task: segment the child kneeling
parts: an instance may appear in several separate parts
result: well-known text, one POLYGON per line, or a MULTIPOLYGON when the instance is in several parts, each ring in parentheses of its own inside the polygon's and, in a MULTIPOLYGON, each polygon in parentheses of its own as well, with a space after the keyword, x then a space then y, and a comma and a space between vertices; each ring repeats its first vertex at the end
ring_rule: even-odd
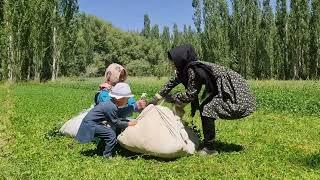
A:
POLYGON ((134 97, 128 84, 124 83, 117 83, 113 88, 109 95, 113 98, 112 99, 98 104, 86 115, 81 124, 78 132, 75 138, 82 143, 88 143, 92 141, 95 137, 100 138, 100 143, 104 143, 104 147, 103 156, 107 158, 112 156, 113 149, 117 142, 116 129, 124 129, 129 126, 133 126, 138 123, 135 121, 130 121, 125 118, 121 118, 121 115, 119 115, 119 108, 127 104, 130 97, 134 97))

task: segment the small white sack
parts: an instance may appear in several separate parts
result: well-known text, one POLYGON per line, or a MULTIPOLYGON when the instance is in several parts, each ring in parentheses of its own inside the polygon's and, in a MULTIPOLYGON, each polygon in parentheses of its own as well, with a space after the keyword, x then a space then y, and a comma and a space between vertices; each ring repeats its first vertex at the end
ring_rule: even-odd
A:
POLYGON ((125 129, 118 137, 119 144, 125 148, 131 151, 155 156, 165 158, 175 158, 183 156, 190 154, 194 154, 199 144, 199 139, 197 135, 189 128, 184 126, 179 117, 174 114, 168 107, 150 105, 144 109, 137 119, 138 122, 136 126, 130 126, 125 129))
POLYGON ((76 116, 67 121, 60 129, 59 132, 64 135, 74 137, 76 136, 82 122, 82 121, 84 118, 93 107, 91 105, 91 107, 81 112, 76 116))

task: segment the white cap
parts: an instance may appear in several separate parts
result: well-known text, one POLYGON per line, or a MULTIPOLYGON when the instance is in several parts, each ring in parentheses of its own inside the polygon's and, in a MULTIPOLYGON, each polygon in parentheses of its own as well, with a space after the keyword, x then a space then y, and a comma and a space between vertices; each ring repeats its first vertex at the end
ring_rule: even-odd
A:
POLYGON ((118 83, 110 90, 112 91, 108 94, 112 97, 118 99, 125 97, 132 97, 134 96, 131 92, 130 86, 126 83, 118 83))

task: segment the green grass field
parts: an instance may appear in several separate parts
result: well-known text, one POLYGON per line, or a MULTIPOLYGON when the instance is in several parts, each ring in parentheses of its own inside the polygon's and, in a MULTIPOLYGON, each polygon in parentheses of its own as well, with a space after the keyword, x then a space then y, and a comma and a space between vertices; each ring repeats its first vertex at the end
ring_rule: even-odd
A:
MULTIPOLYGON (((44 84, 34 83, 0 84, 0 179, 157 179, 252 179, 258 178, 267 179, 275 178, 284 179, 320 179, 320 81, 250 81, 250 85, 257 97, 258 109, 253 115, 241 120, 231 121, 217 120, 217 133, 220 144, 219 148, 220 154, 215 156, 201 156, 195 155, 170 161, 139 155, 133 156, 118 155, 111 160, 106 160, 91 153, 95 148, 95 144, 82 145, 71 138, 55 135, 54 130, 67 120, 91 104, 99 79, 67 79, 44 84)), ((150 97, 160 88, 165 79, 158 80, 153 78, 131 78, 128 82, 132 85, 132 89, 138 98, 145 91, 150 97)), ((184 118, 193 123, 200 129, 200 120, 198 115, 192 120, 188 114, 184 118)))

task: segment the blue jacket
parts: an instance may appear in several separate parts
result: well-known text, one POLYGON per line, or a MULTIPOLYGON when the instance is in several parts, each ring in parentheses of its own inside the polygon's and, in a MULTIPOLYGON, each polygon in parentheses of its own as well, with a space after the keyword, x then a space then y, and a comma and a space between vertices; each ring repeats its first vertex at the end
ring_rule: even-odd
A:
MULTIPOLYGON (((105 102, 112 99, 110 95, 109 96, 109 91, 107 89, 103 89, 98 92, 99 93, 96 100, 97 101, 96 104, 99 104, 101 102, 105 102)), ((133 97, 130 97, 128 100, 128 105, 131 106, 135 106, 136 101, 135 100, 133 97)))
MULTIPOLYGON (((138 110, 135 99, 132 97, 131 96, 128 100, 127 106, 120 108, 119 109, 119 117, 127 117, 131 115, 133 111, 138 112, 138 110)), ((96 105, 102 102, 111 101, 112 98, 111 97, 109 94, 109 91, 107 89, 103 89, 98 92, 99 94, 95 97, 95 101, 96 105)))
MULTIPOLYGON (((128 120, 125 118, 118 115, 119 114, 119 110, 115 104, 111 101, 105 101, 107 102, 102 102, 97 105, 92 109, 90 110, 83 120, 77 133, 76 138, 81 143, 86 143, 91 142, 94 138, 96 126, 101 126, 103 121, 107 121, 111 128, 115 130, 117 128, 123 129, 127 127, 128 125, 128 120)), ((126 109, 122 109, 122 113, 127 114, 130 109, 128 108, 126 109)))

